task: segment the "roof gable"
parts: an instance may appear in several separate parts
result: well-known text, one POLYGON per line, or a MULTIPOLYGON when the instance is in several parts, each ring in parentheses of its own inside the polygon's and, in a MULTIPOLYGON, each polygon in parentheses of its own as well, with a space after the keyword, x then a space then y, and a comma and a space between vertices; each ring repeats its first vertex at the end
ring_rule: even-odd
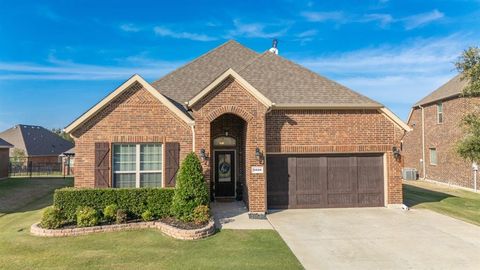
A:
POLYGON ((271 107, 273 105, 271 101, 267 98, 260 92, 252 86, 249 82, 244 79, 236 72, 233 69, 229 68, 201 91, 191 99, 187 103, 190 108, 192 106, 199 101, 210 92, 218 85, 230 76, 234 78, 239 84, 251 94, 259 101, 267 107, 271 107))
POLYGON ((65 128, 66 133, 71 133, 80 126, 88 120, 92 118, 96 113, 106 106, 114 99, 127 89, 130 86, 136 82, 140 83, 144 88, 175 114, 189 125, 193 125, 194 123, 193 119, 174 104, 166 97, 161 94, 148 83, 140 76, 136 74, 129 79, 112 92, 106 97, 82 115, 65 128))
POLYGON ((467 81, 462 79, 462 75, 458 74, 447 82, 434 91, 429 94, 416 103, 412 106, 415 107, 438 101, 444 99, 460 95, 467 84, 467 81))

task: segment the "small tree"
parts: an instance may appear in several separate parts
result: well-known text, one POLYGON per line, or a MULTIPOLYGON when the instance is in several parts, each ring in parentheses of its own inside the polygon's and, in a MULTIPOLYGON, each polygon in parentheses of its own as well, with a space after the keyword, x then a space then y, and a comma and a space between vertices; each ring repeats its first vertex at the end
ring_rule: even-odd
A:
POLYGON ((63 129, 58 128, 54 128, 52 129, 51 130, 51 131, 59 136, 64 139, 73 143, 74 143, 74 141, 72 137, 67 133, 62 130, 63 129))
MULTIPOLYGON (((467 97, 480 97, 480 49, 477 47, 470 47, 462 53, 455 65, 457 69, 462 75, 462 80, 467 80, 468 82, 464 89, 462 89, 462 96, 467 97)), ((465 137, 458 142, 457 149, 458 154, 463 158, 472 162, 480 163, 480 118, 478 115, 478 108, 475 108, 473 113, 467 114, 462 120, 462 126, 466 133, 465 137)))
POLYGON ((189 222, 193 221, 194 217, 194 210, 201 205, 208 205, 209 201, 207 186, 204 179, 202 166, 196 154, 192 152, 187 155, 181 166, 176 178, 177 182, 172 204, 172 211, 175 217, 182 221, 189 222))
POLYGON ((25 161, 26 157, 25 151, 21 149, 17 148, 15 148, 12 150, 11 157, 11 161, 14 163, 23 163, 25 161))

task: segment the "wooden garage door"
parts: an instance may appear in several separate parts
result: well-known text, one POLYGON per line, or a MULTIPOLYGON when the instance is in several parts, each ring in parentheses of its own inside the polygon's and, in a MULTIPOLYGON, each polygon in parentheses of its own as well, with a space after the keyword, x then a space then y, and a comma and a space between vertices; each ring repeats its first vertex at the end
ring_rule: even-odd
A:
POLYGON ((273 155, 267 156, 267 190, 268 208, 312 208, 384 206, 384 187, 383 154, 370 155, 329 156, 321 155, 273 155))

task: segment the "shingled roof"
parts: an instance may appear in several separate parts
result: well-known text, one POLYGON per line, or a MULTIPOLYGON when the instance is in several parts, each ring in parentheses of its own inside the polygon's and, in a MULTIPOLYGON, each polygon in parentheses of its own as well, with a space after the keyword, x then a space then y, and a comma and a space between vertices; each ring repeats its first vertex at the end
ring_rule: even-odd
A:
POLYGON ((0 138, 0 148, 9 148, 13 147, 13 145, 4 140, 0 138))
POLYGON ((162 94, 173 100, 182 104, 182 105, 229 68, 239 70, 247 63, 259 55, 257 53, 243 46, 237 42, 231 40, 199 57, 185 65, 150 84, 162 94))
POLYGON ((234 70, 267 98, 278 105, 307 106, 313 105, 331 107, 341 106, 350 107, 383 107, 383 105, 364 96, 344 86, 315 73, 278 55, 268 52, 259 54, 243 46, 235 41, 231 40, 160 79, 151 84, 162 94, 175 101, 178 106, 188 101, 223 73, 230 68, 234 70))
POLYGON ((6 130, 0 134, 0 138, 10 142, 16 148, 24 150, 27 156, 57 156, 70 149, 74 146, 72 143, 62 138, 56 134, 40 126, 26 125, 21 124, 6 130))
POLYGON ((413 107, 415 107, 442 100, 448 98, 457 96, 461 94, 467 83, 467 81, 461 79, 463 75, 459 74, 453 78, 443 85, 416 103, 413 107))

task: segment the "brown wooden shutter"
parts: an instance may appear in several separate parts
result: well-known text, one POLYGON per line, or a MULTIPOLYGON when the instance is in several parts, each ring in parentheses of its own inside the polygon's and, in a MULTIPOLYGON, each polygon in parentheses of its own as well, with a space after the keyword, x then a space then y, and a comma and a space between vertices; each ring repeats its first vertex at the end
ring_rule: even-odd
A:
POLYGON ((96 142, 95 145, 95 187, 111 187, 110 174, 110 142, 96 142))
POLYGON ((165 171, 164 175, 165 179, 165 186, 168 187, 175 187, 176 181, 176 175, 178 171, 179 167, 179 157, 180 147, 179 143, 175 142, 169 142, 165 144, 165 171))

